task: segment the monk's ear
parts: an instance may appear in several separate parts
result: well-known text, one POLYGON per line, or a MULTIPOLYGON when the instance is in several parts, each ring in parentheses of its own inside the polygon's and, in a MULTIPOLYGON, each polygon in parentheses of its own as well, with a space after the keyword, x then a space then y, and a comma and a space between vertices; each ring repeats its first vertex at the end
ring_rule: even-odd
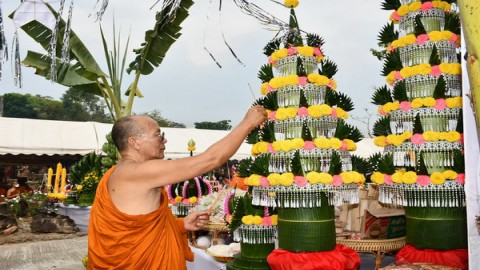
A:
POLYGON ((132 136, 128 138, 127 141, 130 146, 131 147, 137 150, 140 149, 139 138, 136 136, 132 136))

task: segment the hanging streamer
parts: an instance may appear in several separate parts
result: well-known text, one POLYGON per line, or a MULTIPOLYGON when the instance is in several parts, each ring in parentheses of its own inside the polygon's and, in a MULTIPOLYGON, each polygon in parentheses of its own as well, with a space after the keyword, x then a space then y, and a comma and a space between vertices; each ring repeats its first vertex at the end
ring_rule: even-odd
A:
POLYGON ((20 54, 19 41, 18 36, 18 32, 19 31, 15 30, 14 36, 12 44, 13 66, 14 72, 14 82, 16 87, 22 88, 22 75, 21 71, 20 54))
MULTIPOLYGON (((288 23, 282 21, 278 19, 272 15, 256 5, 246 0, 233 0, 236 5, 246 14, 255 18, 258 20, 269 29, 279 31, 286 31, 289 27, 288 23)), ((278 2, 273 1, 276 3, 278 2)))
POLYGON ((70 40, 71 26, 74 3, 74 0, 71 0, 68 16, 67 22, 65 28, 63 39, 63 45, 62 49, 61 62, 64 63, 68 63, 70 60, 70 40))
MULTIPOLYGON (((213 55, 207 48, 205 44, 207 29, 208 27, 206 26, 204 31, 203 40, 203 47, 204 49, 209 55, 219 68, 223 68, 222 67, 220 64, 213 55)), ((208 10, 206 19, 208 24, 209 18, 210 9, 212 2, 212 0, 209 1, 210 5, 208 10)))
POLYGON ((0 0, 0 81, 2 77, 2 71, 3 63, 7 61, 8 61, 8 48, 7 44, 4 30, 2 10, 1 5, 2 5, 2 1, 0 0))
POLYGON ((237 56, 229 44, 228 44, 224 35, 222 24, 222 18, 221 14, 222 14, 221 10, 222 6, 222 0, 220 0, 219 3, 219 10, 220 26, 222 37, 225 44, 227 46, 231 53, 234 57, 241 65, 245 67, 245 65, 237 56))
POLYGON ((103 14, 104 14, 109 2, 107 1, 109 0, 97 0, 97 1, 94 7, 94 11, 96 9, 99 2, 102 1, 102 3, 98 11, 90 13, 89 16, 89 17, 93 14, 95 13, 95 21, 101 21, 103 14))
POLYGON ((59 8, 54 29, 52 31, 52 37, 51 35, 49 54, 51 61, 50 66, 51 82, 55 82, 57 78, 56 75, 56 56, 57 44, 59 28, 60 22, 62 18, 63 8, 64 8, 65 0, 61 0, 60 4, 60 8, 59 8))

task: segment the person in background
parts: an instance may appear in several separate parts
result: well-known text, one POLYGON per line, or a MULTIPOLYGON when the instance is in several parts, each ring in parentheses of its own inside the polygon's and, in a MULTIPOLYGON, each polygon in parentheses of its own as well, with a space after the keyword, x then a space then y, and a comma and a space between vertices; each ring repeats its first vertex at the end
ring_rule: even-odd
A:
POLYGON ((28 186, 26 177, 18 177, 16 180, 12 181, 12 186, 7 192, 7 196, 6 194, 7 199, 11 199, 21 195, 22 193, 29 192, 33 192, 33 190, 28 186))
POLYGON ((211 146, 203 153, 190 157, 173 160, 163 160, 167 141, 157 122, 147 116, 138 115, 128 116, 118 119, 112 129, 112 139, 122 157, 118 164, 107 171, 100 181, 91 210, 88 232, 88 256, 87 269, 143 269, 182 270, 186 269, 186 260, 193 261, 193 255, 187 241, 186 230, 194 231, 201 229, 209 220, 209 212, 193 212, 182 219, 174 217, 168 208, 168 199, 164 186, 180 182, 209 172, 225 163, 238 149, 250 131, 267 121, 267 112, 260 106, 254 106, 248 110, 243 120, 226 136, 211 146))

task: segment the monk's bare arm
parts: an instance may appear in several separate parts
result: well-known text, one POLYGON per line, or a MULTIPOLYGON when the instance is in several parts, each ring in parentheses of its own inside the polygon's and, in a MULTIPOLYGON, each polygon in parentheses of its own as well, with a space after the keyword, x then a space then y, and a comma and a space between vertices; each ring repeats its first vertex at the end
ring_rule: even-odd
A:
POLYGON ((255 106, 250 109, 241 123, 234 128, 228 135, 208 148, 205 152, 195 156, 176 160, 151 160, 137 165, 135 169, 131 171, 140 179, 145 179, 144 184, 151 188, 163 186, 183 181, 205 173, 221 166, 236 152, 251 130, 263 123, 266 119, 266 112, 261 106, 255 106))

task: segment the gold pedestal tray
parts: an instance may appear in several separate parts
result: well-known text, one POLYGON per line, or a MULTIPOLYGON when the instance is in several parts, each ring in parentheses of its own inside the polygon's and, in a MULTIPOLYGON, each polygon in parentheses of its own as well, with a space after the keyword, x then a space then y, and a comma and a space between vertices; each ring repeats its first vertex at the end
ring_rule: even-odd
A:
POLYGON ((336 240, 337 244, 341 244, 346 246, 358 252, 373 253, 376 257, 375 266, 375 270, 379 270, 384 255, 387 253, 399 250, 406 245, 406 237, 399 237, 401 238, 385 239, 367 239, 357 240, 337 238, 336 240))
MULTIPOLYGON (((201 230, 205 231, 209 231, 212 232, 212 245, 217 245, 218 243, 218 234, 221 232, 226 232, 230 231, 226 223, 207 223, 201 230)), ((196 245, 196 237, 194 232, 188 232, 188 237, 192 245, 198 248, 205 249, 207 249, 204 247, 200 247, 196 245)))

